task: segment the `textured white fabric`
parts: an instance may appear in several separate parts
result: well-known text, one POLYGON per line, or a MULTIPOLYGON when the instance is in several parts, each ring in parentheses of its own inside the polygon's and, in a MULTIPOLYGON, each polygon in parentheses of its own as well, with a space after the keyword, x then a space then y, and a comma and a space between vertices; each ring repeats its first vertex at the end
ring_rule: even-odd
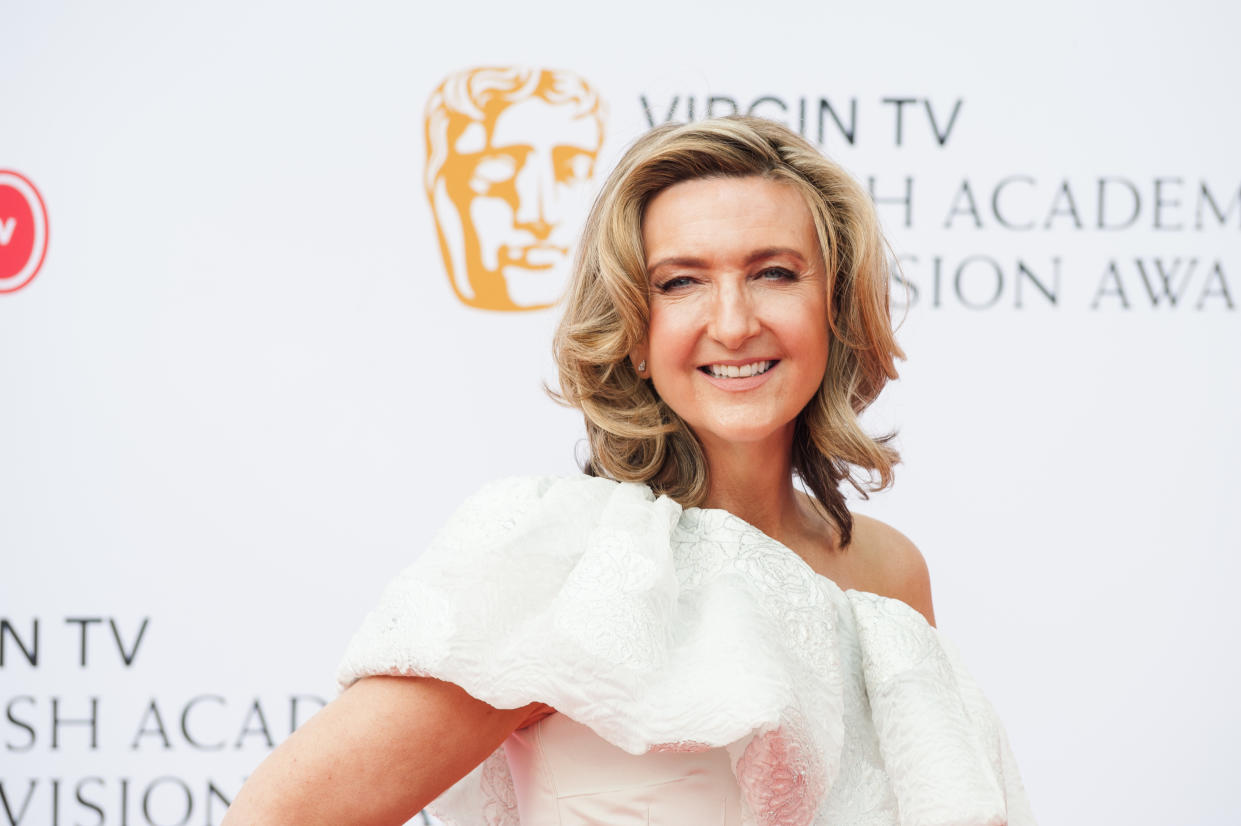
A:
MULTIPOLYGON (((919 613, 898 600, 841 588, 815 572, 790 550, 727 511, 683 508, 640 485, 577 477, 508 479, 490 484, 456 511, 429 549, 391 584, 350 644, 338 676, 342 686, 374 674, 422 675, 447 680, 498 708, 545 702, 628 753, 726 747, 741 791, 742 823, 766 826, 873 824, 912 826, 1034 824, 1002 727, 950 645, 919 613)), ((499 750, 437 800, 432 810, 449 822, 463 826, 519 823, 515 792, 503 750, 499 750)))

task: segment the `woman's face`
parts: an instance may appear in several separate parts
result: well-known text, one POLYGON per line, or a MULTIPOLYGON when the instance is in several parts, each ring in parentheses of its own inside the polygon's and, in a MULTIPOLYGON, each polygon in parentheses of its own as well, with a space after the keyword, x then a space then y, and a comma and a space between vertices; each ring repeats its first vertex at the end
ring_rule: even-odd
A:
POLYGON ((646 343, 634 356, 647 361, 648 374, 662 399, 693 428, 706 447, 784 439, 790 444, 795 418, 819 387, 826 368, 828 342, 825 268, 811 213, 794 186, 758 177, 689 180, 660 191, 648 204, 642 225, 650 292, 650 323, 646 343))

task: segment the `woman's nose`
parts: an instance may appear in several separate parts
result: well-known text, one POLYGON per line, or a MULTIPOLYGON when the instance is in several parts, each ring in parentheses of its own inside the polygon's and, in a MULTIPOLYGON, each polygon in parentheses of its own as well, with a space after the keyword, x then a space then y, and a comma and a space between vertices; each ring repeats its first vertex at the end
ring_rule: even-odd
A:
POLYGON ((708 333, 726 348, 732 350, 738 349, 750 338, 758 334, 760 325, 752 299, 744 288, 725 286, 714 296, 708 333))

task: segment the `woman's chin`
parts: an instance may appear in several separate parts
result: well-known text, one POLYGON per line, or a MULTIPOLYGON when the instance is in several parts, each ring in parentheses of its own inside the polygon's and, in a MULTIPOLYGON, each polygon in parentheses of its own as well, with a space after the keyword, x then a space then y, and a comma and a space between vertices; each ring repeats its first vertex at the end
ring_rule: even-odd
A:
POLYGON ((793 423, 758 423, 751 419, 744 421, 714 423, 710 426, 694 429, 700 440, 709 448, 733 448, 760 447, 787 452, 793 429, 793 423))

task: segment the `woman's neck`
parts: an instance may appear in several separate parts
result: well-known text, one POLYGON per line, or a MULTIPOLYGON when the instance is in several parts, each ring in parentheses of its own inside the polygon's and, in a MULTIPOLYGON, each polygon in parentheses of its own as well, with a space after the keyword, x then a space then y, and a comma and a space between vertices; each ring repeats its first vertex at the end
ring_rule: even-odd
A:
POLYGON ((791 450, 791 432, 776 445, 766 441, 758 443, 703 444, 709 469, 709 488, 705 506, 729 511, 778 541, 795 534, 803 527, 805 515, 792 481, 791 450))

